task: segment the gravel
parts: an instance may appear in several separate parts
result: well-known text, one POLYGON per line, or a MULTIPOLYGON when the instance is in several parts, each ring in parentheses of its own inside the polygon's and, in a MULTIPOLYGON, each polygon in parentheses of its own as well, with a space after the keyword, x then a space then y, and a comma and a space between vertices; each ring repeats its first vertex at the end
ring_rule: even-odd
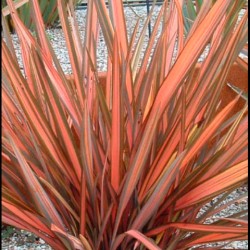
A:
MULTIPOLYGON (((32 234, 23 230, 14 229, 17 231, 9 238, 2 240, 2 249, 16 250, 33 249, 52 249, 42 239, 38 239, 32 234)), ((63 70, 67 74, 71 74, 71 67, 65 41, 62 30, 59 28, 53 28, 46 31, 63 70)), ((128 30, 128 36, 130 37, 132 33, 138 17, 142 19, 139 26, 141 31, 143 22, 147 16, 146 7, 125 7, 125 13, 128 30)), ((247 211, 248 209, 247 199, 244 199, 229 206, 224 210, 214 216, 204 223, 211 223, 222 217, 227 217, 240 211, 247 211)), ((99 71, 107 71, 107 50, 102 33, 100 31, 99 41, 97 49, 97 67, 99 71)), ((86 10, 83 9, 77 10, 75 12, 80 29, 81 38, 83 39, 84 33, 86 10)), ((235 241, 227 244, 227 249, 248 249, 248 241, 235 241)), ((241 188, 236 190, 230 194, 224 202, 227 203, 239 196, 246 193, 248 189, 247 186, 241 188)), ((18 39, 16 35, 12 35, 17 56, 19 60, 20 68, 23 69, 18 39)), ((160 6, 156 6, 151 23, 154 24, 156 16, 160 9, 160 6)), ((200 211, 200 215, 212 205, 208 204, 200 211)), ((208 247, 215 247, 221 245, 219 243, 205 245, 208 247)), ((205 56, 209 48, 205 48, 204 55, 205 56)), ((147 43, 148 37, 148 33, 145 40, 147 43)), ((215 202, 217 198, 212 201, 215 202)), ((143 49, 145 50, 145 45, 143 49)), ((158 36, 160 31, 159 29, 158 36)), ((138 34, 137 39, 138 41, 138 34)))
POLYGON ((24 230, 20 230, 15 228, 12 230, 14 231, 12 235, 10 237, 2 239, 2 250, 48 250, 52 250, 52 248, 48 245, 45 242, 45 241, 37 237, 33 234, 24 230))

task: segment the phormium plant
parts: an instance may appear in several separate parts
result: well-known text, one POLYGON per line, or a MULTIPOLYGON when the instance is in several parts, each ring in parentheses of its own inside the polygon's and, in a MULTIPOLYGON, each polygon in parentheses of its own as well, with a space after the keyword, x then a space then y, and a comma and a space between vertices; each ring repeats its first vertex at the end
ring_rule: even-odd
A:
POLYGON ((111 0, 108 11, 103 0, 89 0, 86 20, 85 39, 81 41, 76 20, 72 8, 62 0, 57 1, 61 24, 65 37, 72 70, 72 76, 65 75, 46 35, 38 0, 30 0, 36 33, 35 37, 23 24, 11 0, 7 0, 8 5, 19 40, 22 54, 23 72, 19 66, 8 28, 3 19, 2 55, 2 219, 4 223, 33 232, 44 240, 55 249, 181 249, 187 249, 200 244, 222 241, 242 240, 247 238, 247 223, 244 216, 246 211, 240 212, 226 218, 220 218, 208 223, 207 219, 244 197, 238 197, 227 203, 223 203, 228 194, 247 181, 247 102, 244 108, 233 115, 229 115, 240 96, 220 109, 221 90, 226 83, 227 75, 247 41, 247 10, 239 21, 238 16, 246 1, 240 0, 204 0, 191 27, 185 36, 181 0, 165 1, 158 15, 141 62, 140 55, 152 9, 137 42, 138 22, 129 40, 128 38, 122 0, 111 0), (98 72, 96 62, 96 50, 100 28, 103 33, 108 50, 107 72, 98 72), (200 64, 198 60, 208 45, 208 54, 200 64), (201 213, 201 209, 217 196, 211 207, 201 213), (153 50, 154 43, 160 27, 160 36, 153 50))

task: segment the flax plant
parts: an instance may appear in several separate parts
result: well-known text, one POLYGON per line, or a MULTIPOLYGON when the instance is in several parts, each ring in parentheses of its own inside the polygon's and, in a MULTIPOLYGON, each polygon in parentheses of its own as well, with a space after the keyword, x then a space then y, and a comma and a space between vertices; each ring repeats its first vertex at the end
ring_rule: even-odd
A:
POLYGON ((245 0, 204 0, 190 29, 185 31, 182 0, 165 1, 160 10, 141 60, 142 50, 148 24, 153 12, 153 6, 141 32, 138 21, 129 40, 122 0, 110 0, 108 10, 104 0, 89 0, 86 19, 85 36, 82 42, 72 6, 63 0, 57 0, 57 7, 72 69, 72 75, 65 75, 46 35, 38 0, 30 0, 32 17, 35 25, 35 36, 28 30, 21 20, 12 1, 6 0, 20 43, 24 71, 21 71, 7 26, 3 18, 2 53, 2 222, 30 231, 42 238, 55 250, 68 249, 112 249, 186 249, 206 243, 247 239, 246 211, 239 212, 225 218, 217 218, 208 224, 207 220, 234 203, 246 198, 245 194, 225 204, 226 197, 235 189, 242 186, 247 180, 248 112, 247 102, 244 108, 231 115, 232 110, 241 96, 239 95, 224 107, 220 108, 221 93, 231 66, 239 61, 247 69, 247 63, 238 57, 247 42, 247 27, 248 11, 238 20, 240 10, 244 7, 245 0), (100 29, 103 34, 108 51, 107 72, 98 72, 96 53, 100 29), (208 54, 201 63, 197 61, 208 46, 208 54), (158 29, 160 35, 154 47, 158 29), (202 209, 213 201, 207 210, 202 209))

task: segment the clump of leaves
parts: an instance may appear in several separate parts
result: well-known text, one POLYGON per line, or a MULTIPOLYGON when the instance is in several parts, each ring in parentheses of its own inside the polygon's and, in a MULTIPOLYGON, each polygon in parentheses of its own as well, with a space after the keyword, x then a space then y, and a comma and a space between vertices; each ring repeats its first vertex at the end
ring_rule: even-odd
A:
POLYGON ((3 240, 6 239, 10 238, 15 232, 15 228, 11 226, 6 225, 8 226, 2 226, 1 229, 1 236, 3 240))
POLYGON ((38 0, 31 0, 33 17, 35 21, 36 37, 32 36, 19 17, 12 2, 7 0, 20 42, 25 75, 19 68, 7 26, 3 20, 2 55, 2 214, 3 222, 32 232, 43 239, 55 249, 151 249, 186 249, 199 244, 228 240, 241 240, 247 238, 247 224, 244 211, 205 225, 206 219, 243 197, 239 197, 224 205, 220 205, 228 194, 247 181, 247 125, 247 105, 232 116, 228 115, 240 97, 229 103, 223 109, 219 108, 221 88, 226 84, 227 74, 247 41, 247 11, 238 23, 239 11, 244 7, 245 1, 204 1, 191 28, 185 37, 181 0, 165 1, 158 15, 142 61, 139 60, 152 9, 136 43, 139 20, 129 41, 128 39, 122 0, 111 1, 107 11, 104 0, 89 0, 84 41, 81 41, 72 6, 61 0, 56 1, 72 68, 72 76, 65 75, 46 35, 38 0), (107 73, 97 72, 96 51, 100 27, 108 49, 107 73), (200 215, 199 210, 219 194, 223 194, 212 207, 200 215), (202 64, 197 62, 207 45, 210 49, 202 64), (161 33, 150 59, 150 55, 161 23, 161 33), (196 69, 199 73, 193 77, 196 69))

